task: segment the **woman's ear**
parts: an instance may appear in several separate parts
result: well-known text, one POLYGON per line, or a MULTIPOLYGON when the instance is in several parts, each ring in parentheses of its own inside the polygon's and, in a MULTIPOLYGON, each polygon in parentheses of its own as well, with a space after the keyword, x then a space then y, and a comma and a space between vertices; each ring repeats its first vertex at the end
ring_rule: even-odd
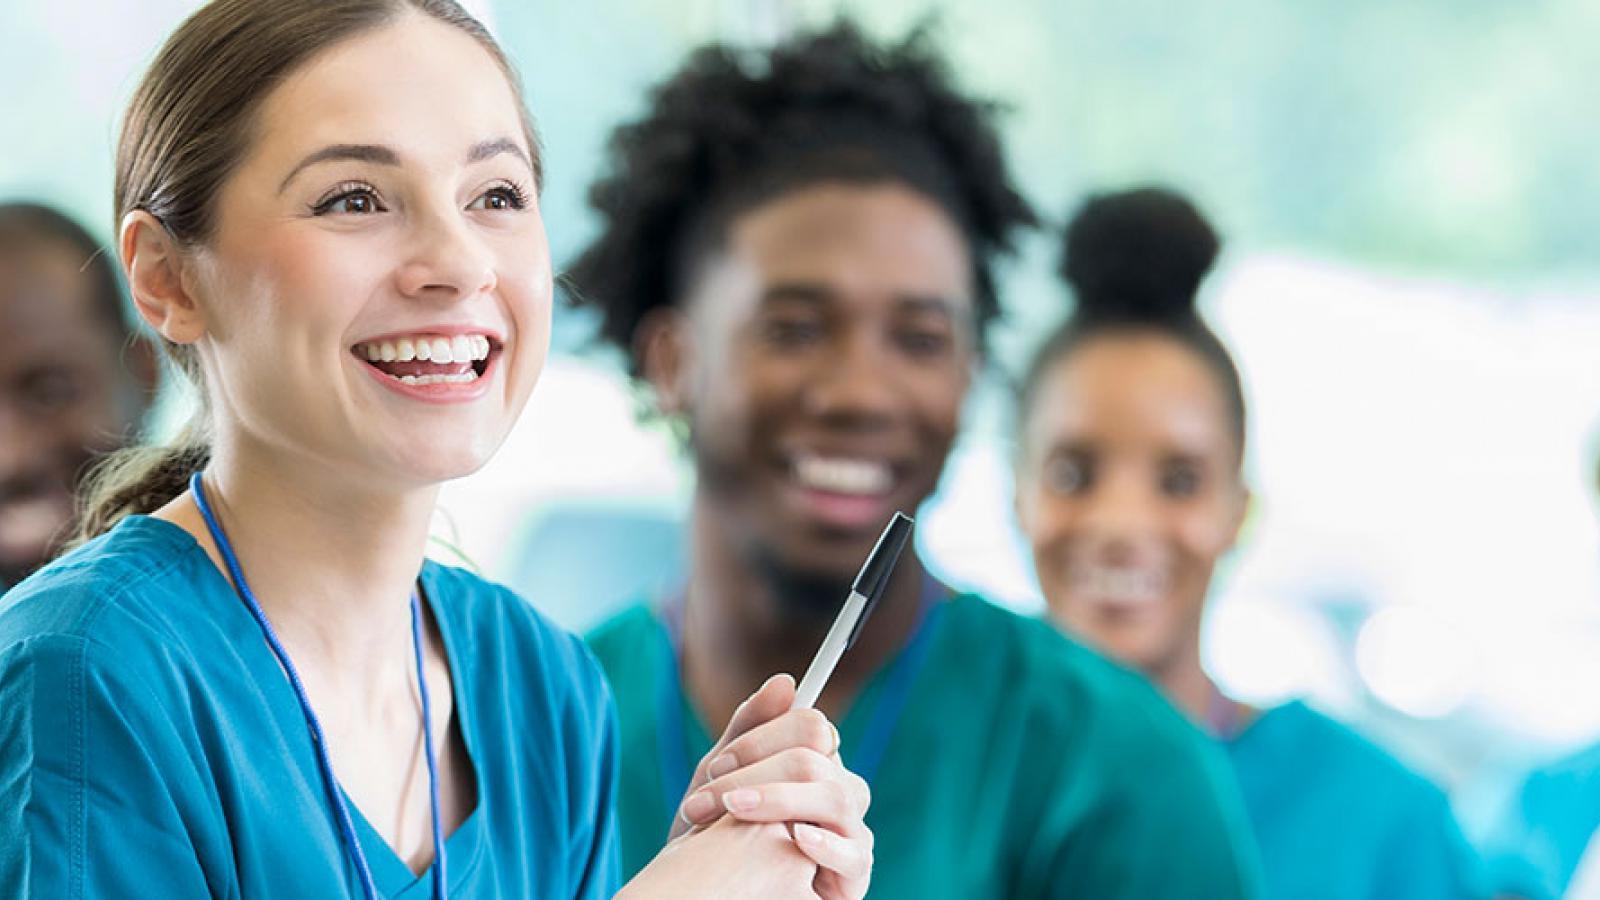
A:
POLYGON ((143 210, 135 210, 124 216, 120 227, 118 245, 126 279, 134 304, 140 315, 156 332, 175 344, 193 344, 207 332, 203 311, 190 291, 185 269, 187 262, 178 243, 155 217, 143 210))
POLYGON ((692 342, 686 317, 675 309, 665 308, 655 310, 646 315, 635 330, 634 347, 642 376, 651 386, 656 396, 659 411, 668 416, 688 414, 690 407, 689 377, 692 342))

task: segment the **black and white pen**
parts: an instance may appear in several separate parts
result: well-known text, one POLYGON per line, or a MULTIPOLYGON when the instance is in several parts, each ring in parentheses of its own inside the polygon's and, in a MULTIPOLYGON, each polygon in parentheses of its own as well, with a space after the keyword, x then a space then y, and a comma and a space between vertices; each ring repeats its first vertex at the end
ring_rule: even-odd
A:
POLYGON ((862 627, 885 588, 896 563, 908 541, 914 524, 913 519, 897 511, 878 540, 855 580, 850 593, 813 660, 800 681, 792 709, 812 708, 844 652, 853 645, 862 627))

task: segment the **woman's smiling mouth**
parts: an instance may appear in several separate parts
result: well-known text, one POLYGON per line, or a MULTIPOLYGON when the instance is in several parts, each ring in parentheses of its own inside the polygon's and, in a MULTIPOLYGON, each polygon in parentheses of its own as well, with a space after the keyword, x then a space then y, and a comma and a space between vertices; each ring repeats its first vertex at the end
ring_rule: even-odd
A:
POLYGON ((503 349, 501 341, 492 333, 468 331, 452 334, 424 331, 408 335, 390 336, 357 343, 350 351, 383 384, 403 396, 434 402, 456 402, 473 400, 483 395, 487 387, 487 376, 503 349))

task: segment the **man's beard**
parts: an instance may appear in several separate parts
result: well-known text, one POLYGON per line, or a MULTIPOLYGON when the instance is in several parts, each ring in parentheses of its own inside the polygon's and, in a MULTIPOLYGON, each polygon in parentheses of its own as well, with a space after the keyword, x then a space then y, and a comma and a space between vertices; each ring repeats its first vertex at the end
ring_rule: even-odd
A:
POLYGON ((851 588, 851 579, 838 574, 798 568, 782 561, 766 547, 755 548, 754 558, 760 575, 772 588, 784 617, 800 623, 826 624, 837 614, 851 588))

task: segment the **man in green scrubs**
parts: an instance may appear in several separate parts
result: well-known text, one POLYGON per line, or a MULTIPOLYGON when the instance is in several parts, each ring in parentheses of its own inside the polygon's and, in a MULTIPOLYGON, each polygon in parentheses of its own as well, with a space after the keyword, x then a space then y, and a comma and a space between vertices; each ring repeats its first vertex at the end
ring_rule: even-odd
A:
MULTIPOLYGON (((618 701, 624 759, 618 798, 625 870, 634 871, 665 843, 696 765, 744 695, 774 671, 803 672, 879 532, 896 509, 913 512, 936 487, 982 354, 983 333, 998 311, 990 266, 1035 219, 1006 172, 989 105, 960 95, 923 35, 885 47, 844 26, 783 43, 756 58, 709 46, 654 92, 646 114, 613 135, 610 173, 590 193, 603 229, 569 274, 578 294, 601 311, 603 335, 625 351, 664 415, 684 423, 698 478, 692 509, 690 575, 680 588, 623 613, 590 636, 618 701)), ((942 585, 908 552, 855 646, 843 659, 818 704, 839 725, 843 761, 872 785, 873 898, 1083 897, 1224 898, 1255 896, 1256 873, 1239 803, 1219 752, 1139 678, 1034 622, 942 585)))

